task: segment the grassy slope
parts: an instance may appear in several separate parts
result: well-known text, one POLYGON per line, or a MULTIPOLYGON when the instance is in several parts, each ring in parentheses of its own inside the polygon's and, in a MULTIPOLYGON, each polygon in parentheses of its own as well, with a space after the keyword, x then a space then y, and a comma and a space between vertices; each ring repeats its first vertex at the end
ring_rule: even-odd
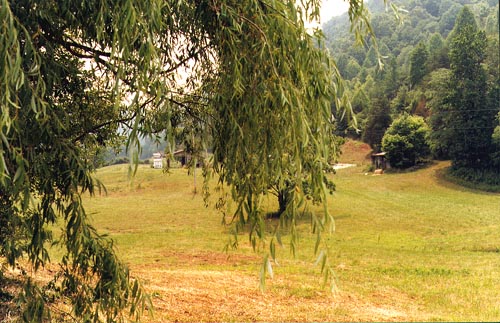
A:
POLYGON ((500 239, 498 233, 500 229, 500 196, 464 190, 441 182, 436 177, 436 171, 446 165, 439 165, 413 173, 376 176, 366 176, 355 172, 339 174, 338 179, 339 192, 332 211, 337 215, 336 249, 339 255, 339 261, 348 265, 349 271, 340 273, 340 280, 348 281, 347 286, 368 296, 375 290, 388 288, 396 289, 422 305, 429 316, 420 319, 461 320, 491 320, 500 316, 500 294, 496 288, 500 282, 500 239))
MULTIPOLYGON (((341 170, 333 177, 338 187, 329 206, 336 219, 336 233, 329 238, 340 293, 332 296, 321 288, 321 279, 312 254, 314 240, 306 218, 301 225, 301 248, 297 259, 292 259, 287 248, 279 251, 281 266, 275 266, 275 278, 268 281, 268 292, 263 295, 258 292, 258 270, 261 258, 250 250, 243 235, 241 248, 227 256, 221 252, 227 237, 225 230, 220 224, 220 216, 211 208, 204 208, 201 194, 193 195, 193 180, 185 170, 176 170, 170 175, 142 166, 133 184, 128 183, 125 166, 114 166, 100 170, 98 175, 108 187, 108 195, 89 199, 86 203, 98 228, 109 233, 116 240, 118 250, 137 276, 141 277, 153 295, 157 313, 154 321, 258 321, 409 320, 492 320, 500 318, 500 234, 500 195, 482 193, 460 188, 440 180, 437 174, 446 164, 440 163, 416 172, 375 176, 363 174, 365 166, 341 170)), ((360 147, 351 146, 342 158, 344 162, 360 161, 365 154, 360 147)))

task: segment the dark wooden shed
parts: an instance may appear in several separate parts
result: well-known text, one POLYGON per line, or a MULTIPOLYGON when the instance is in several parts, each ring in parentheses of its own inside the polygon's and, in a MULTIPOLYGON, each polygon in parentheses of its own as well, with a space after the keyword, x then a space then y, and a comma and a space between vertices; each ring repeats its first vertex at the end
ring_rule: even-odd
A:
POLYGON ((375 168, 376 169, 380 169, 384 170, 390 167, 388 160, 387 162, 386 154, 385 152, 381 152, 379 153, 371 154, 372 164, 375 168))
POLYGON ((179 150, 178 150, 173 153, 174 158, 181 163, 182 166, 185 166, 189 161, 191 157, 191 155, 183 149, 179 150))

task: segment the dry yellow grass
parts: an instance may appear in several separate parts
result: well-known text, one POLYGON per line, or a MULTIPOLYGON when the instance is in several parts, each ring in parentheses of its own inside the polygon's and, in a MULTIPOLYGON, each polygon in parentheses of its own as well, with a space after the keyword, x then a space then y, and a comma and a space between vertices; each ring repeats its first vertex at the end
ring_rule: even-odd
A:
POLYGON ((373 303, 365 301, 358 295, 342 292, 333 295, 312 286, 307 287, 316 291, 305 297, 298 295, 291 295, 290 291, 301 287, 283 277, 276 278, 268 281, 268 292, 262 293, 257 289, 258 279, 256 275, 236 271, 171 269, 154 266, 134 266, 134 272, 147 282, 147 287, 152 293, 155 306, 155 317, 146 319, 147 322, 225 322, 229 321, 248 322, 307 322, 330 321, 410 321, 416 319, 415 313, 419 312, 418 306, 407 306, 411 300, 397 291, 381 291, 376 294, 378 301, 373 303))

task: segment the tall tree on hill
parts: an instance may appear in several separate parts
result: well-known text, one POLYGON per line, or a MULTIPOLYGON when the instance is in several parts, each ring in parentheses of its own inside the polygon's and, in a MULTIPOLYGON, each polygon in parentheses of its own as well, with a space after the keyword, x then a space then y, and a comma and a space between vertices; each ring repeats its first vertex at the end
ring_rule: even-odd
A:
POLYGON ((422 40, 415 48, 411 53, 410 60, 410 85, 412 88, 419 84, 427 72, 427 62, 429 54, 427 47, 422 40))
POLYGON ((428 64, 430 70, 434 70, 438 68, 445 68, 449 67, 449 61, 447 49, 445 42, 441 35, 438 33, 434 33, 429 39, 429 55, 428 64))
POLYGON ((429 80, 426 93, 429 99, 427 103, 430 110, 430 116, 428 120, 431 130, 429 137, 429 141, 433 157, 439 159, 448 159, 450 158, 448 150, 453 140, 451 131, 447 125, 451 116, 449 101, 452 87, 450 83, 451 71, 447 69, 441 68, 430 73, 429 80))
POLYGON ((480 168, 488 165, 492 144, 491 140, 494 127, 496 110, 489 107, 487 100, 487 79, 485 70, 481 65, 485 57, 486 39, 484 32, 479 30, 472 13, 469 8, 464 7, 457 18, 455 26, 450 35, 450 51, 451 81, 452 87, 449 100, 449 115, 447 124, 452 140, 448 149, 454 168, 480 168))
POLYGON ((396 96, 396 92, 398 88, 398 84, 399 78, 396 59, 392 56, 384 70, 384 77, 382 82, 384 91, 384 95, 385 95, 391 100, 396 96))
POLYGON ((439 31, 445 38, 453 28, 456 18, 462 7, 462 5, 458 3, 450 1, 443 1, 442 4, 443 9, 449 4, 450 6, 443 13, 441 8, 440 13, 441 17, 439 21, 439 31))
POLYGON ((372 105, 368 115, 365 127, 363 131, 363 141, 369 144, 375 152, 379 152, 381 149, 381 143, 385 132, 391 124, 392 120, 390 114, 390 109, 388 100, 384 97, 379 97, 372 100, 372 105))

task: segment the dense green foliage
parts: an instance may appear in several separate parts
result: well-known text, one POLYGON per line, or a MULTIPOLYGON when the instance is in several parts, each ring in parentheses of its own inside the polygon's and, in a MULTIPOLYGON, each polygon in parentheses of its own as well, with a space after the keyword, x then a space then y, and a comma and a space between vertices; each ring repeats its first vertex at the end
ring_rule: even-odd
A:
POLYGON ((433 156, 438 159, 449 159, 448 144, 451 139, 451 130, 445 127, 447 119, 450 115, 448 111, 449 110, 448 99, 451 86, 450 82, 451 76, 451 71, 445 68, 441 68, 430 73, 427 88, 428 101, 427 102, 431 114, 428 120, 429 126, 433 129, 437 129, 440 131, 431 131, 429 138, 429 143, 431 147, 431 151, 433 156))
POLYGON ((489 166, 489 156, 493 147, 492 138, 497 108, 489 107, 487 99, 487 76, 482 64, 485 58, 486 38, 484 32, 479 31, 472 13, 466 6, 458 16, 455 27, 451 33, 450 46, 451 82, 453 86, 450 91, 449 104, 449 116, 445 125, 451 132, 450 136, 452 139, 449 143, 449 152, 454 168, 483 168, 489 166))
MULTIPOLYGON (((219 0, 193 1, 134 0, 112 1, 0 0, 0 110, 0 253, 3 265, 17 266, 25 256, 35 271, 49 261, 49 246, 56 244, 64 251, 60 271, 48 285, 40 288, 29 276, 20 299, 25 302, 24 321, 39 321, 50 316, 49 295, 56 295, 69 305, 71 315, 78 321, 122 321, 139 316, 147 301, 137 283, 131 280, 127 268, 116 258, 111 242, 93 229, 81 202, 81 194, 94 194, 103 187, 93 178, 92 171, 101 161, 95 156, 106 146, 120 146, 122 133, 129 135, 126 144, 133 162, 138 162, 141 137, 165 134, 168 152, 173 150, 176 135, 185 130, 184 139, 196 136, 200 147, 212 146, 214 154, 204 173, 209 178, 212 170, 218 177, 220 190, 229 189, 227 193, 238 205, 232 221, 236 233, 250 223, 252 244, 256 247, 270 241, 270 250, 263 267, 265 273, 275 255, 274 238, 268 239, 260 200, 272 182, 281 186, 292 178, 295 186, 283 222, 293 226, 306 191, 314 200, 323 201, 326 193, 324 175, 336 144, 332 139, 331 101, 339 108, 347 106, 339 74, 323 46, 321 33, 306 31, 303 23, 319 19, 319 1, 277 1, 255 0, 239 2, 219 0), (59 235, 51 234, 54 226, 62 228, 59 235)), ((350 0, 349 15, 359 39, 366 21, 361 1, 350 0)), ((314 218, 313 227, 318 237, 317 252, 320 245, 321 232, 333 226, 326 207, 325 213, 314 218)))
POLYGON ((411 52, 410 61, 410 86, 413 87, 420 83, 427 72, 427 62, 429 54, 426 46, 423 42, 419 42, 415 49, 411 52))
POLYGON ((372 148, 376 152, 380 151, 382 139, 386 130, 391 124, 392 120, 389 111, 389 107, 388 100, 384 98, 375 98, 372 102, 372 106, 368 113, 369 113, 364 129, 363 136, 363 140, 369 144, 372 148))
POLYGON ((496 116, 500 109, 499 82, 498 20, 499 8, 498 1, 476 0, 448 0, 444 1, 408 0, 391 1, 401 9, 402 23, 398 22, 380 1, 374 0, 367 3, 372 12, 372 26, 377 39, 378 47, 369 37, 363 46, 354 46, 355 41, 348 33, 348 21, 346 15, 335 18, 323 25, 328 45, 336 58, 340 72, 348 81, 347 88, 353 99, 353 109, 358 120, 359 134, 345 129, 343 133, 353 137, 362 139, 376 149, 381 136, 379 128, 374 132, 374 121, 388 113, 393 120, 405 113, 422 116, 432 129, 429 139, 432 153, 436 158, 452 158, 454 169, 465 168, 460 174, 465 174, 468 168, 479 168, 497 178, 499 173, 490 167, 498 161, 498 148, 494 142, 493 130, 499 125, 496 116), (378 68, 374 54, 377 47, 383 58, 384 68, 378 68), (381 97, 389 101, 390 111, 380 110, 381 97), (358 101, 362 92, 363 104, 358 101))
POLYGON ((422 117, 418 116, 412 116, 404 114, 393 122, 384 135, 382 142, 382 150, 387 153, 387 157, 390 163, 391 167, 402 168, 407 168, 415 165, 421 159, 425 157, 430 153, 430 149, 427 140, 429 133, 429 129, 422 117))

